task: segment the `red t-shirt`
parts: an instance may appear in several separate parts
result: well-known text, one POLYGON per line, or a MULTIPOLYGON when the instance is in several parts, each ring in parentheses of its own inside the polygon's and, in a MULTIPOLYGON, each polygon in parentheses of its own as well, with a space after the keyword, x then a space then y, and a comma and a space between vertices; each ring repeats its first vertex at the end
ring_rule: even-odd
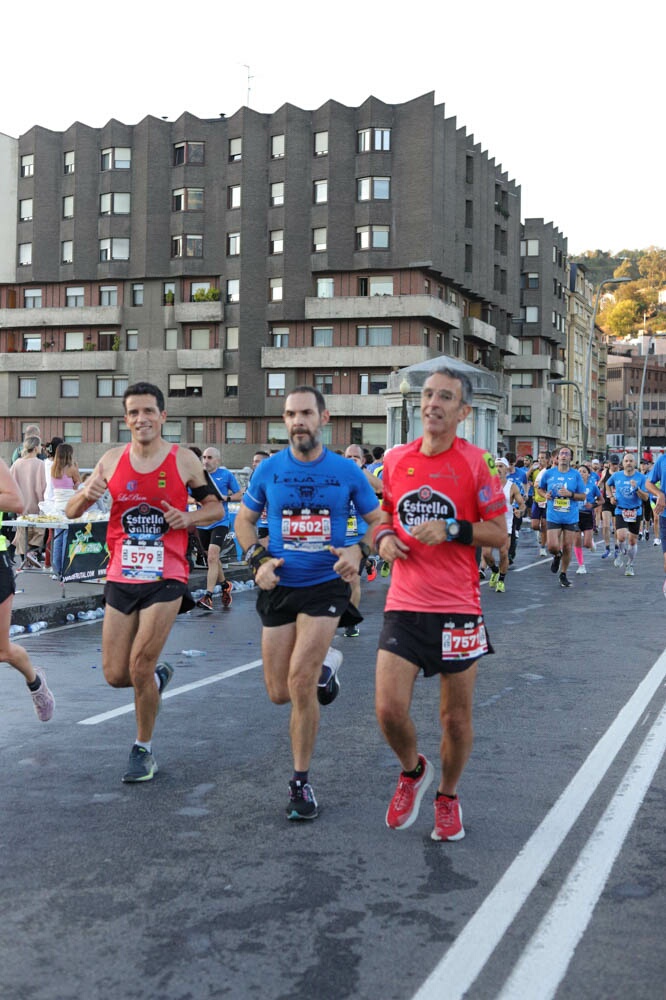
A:
POLYGON ((188 493, 177 466, 176 457, 179 445, 173 445, 163 462, 157 469, 149 473, 138 473, 132 465, 128 443, 108 484, 113 501, 110 514, 107 536, 110 559, 107 579, 114 582, 127 583, 155 582, 164 579, 175 580, 187 583, 189 574, 186 556, 188 541, 188 530, 170 528, 164 517, 164 510, 161 505, 162 500, 181 510, 187 510, 188 493))
POLYGON ((409 527, 430 520, 453 518, 475 522, 492 519, 506 512, 506 503, 493 457, 488 453, 458 437, 449 449, 434 456, 427 456, 420 451, 421 439, 392 449, 385 455, 382 509, 392 515, 392 525, 399 537, 410 549, 406 560, 395 559, 385 610, 397 610, 468 614, 481 612, 478 568, 474 546, 450 542, 431 547, 413 539, 409 527))

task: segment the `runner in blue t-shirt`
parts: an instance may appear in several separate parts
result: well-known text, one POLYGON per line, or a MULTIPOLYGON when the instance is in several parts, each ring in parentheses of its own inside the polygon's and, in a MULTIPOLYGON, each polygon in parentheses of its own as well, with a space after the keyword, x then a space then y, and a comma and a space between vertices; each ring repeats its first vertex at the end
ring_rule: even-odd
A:
POLYGON ((571 467, 572 451, 566 446, 559 449, 557 465, 546 470, 541 476, 538 487, 547 500, 546 516, 547 520, 547 547, 553 556, 551 571, 559 576, 560 585, 565 588, 572 586, 567 576, 567 571, 570 561, 574 542, 579 532, 579 506, 585 495, 585 485, 579 472, 571 467))
MULTIPOLYGON (((655 545, 659 539, 662 547, 664 571, 666 575, 666 496, 662 488, 662 483, 666 484, 666 454, 662 454, 653 466, 648 477, 651 484, 657 488, 658 492, 656 503, 654 508, 655 528, 655 545)), ((666 598, 666 579, 663 586, 664 595, 666 598)))
POLYGON ((350 501, 371 528, 380 521, 379 505, 370 484, 356 464, 327 450, 322 443, 322 427, 330 421, 323 394, 311 386, 298 386, 287 395, 283 417, 289 437, 289 447, 257 467, 236 519, 236 532, 259 589, 257 609, 263 625, 262 642, 265 681, 270 699, 278 704, 291 703, 290 733, 295 771, 289 785, 288 820, 313 820, 318 814, 317 802, 309 778, 309 769, 318 729, 319 705, 331 703, 340 688, 336 674, 343 654, 329 647, 340 622, 345 626, 361 619, 350 603, 351 585, 367 559, 369 537, 354 545, 345 545, 350 501), (267 511, 269 534, 267 551, 258 541, 256 525, 263 509, 267 511))
POLYGON ((217 448, 208 446, 202 456, 202 463, 210 481, 223 503, 224 517, 211 525, 199 529, 199 536, 206 553, 208 566, 207 575, 206 592, 197 602, 197 606, 208 612, 213 612, 213 593, 217 584, 221 584, 221 596, 223 607, 229 607, 232 602, 231 582, 226 580, 220 556, 230 527, 228 502, 240 500, 242 494, 238 483, 232 472, 220 464, 221 455, 217 448))
MULTIPOLYGON (((352 500, 350 504, 345 545, 354 544, 363 539, 367 531, 367 522, 361 517, 352 500)), ((352 444, 345 451, 345 458, 353 461, 367 479, 376 496, 380 496, 382 489, 380 481, 363 465, 363 450, 360 445, 352 444)), ((362 573, 352 583, 351 602, 358 610, 360 606, 362 573)), ((377 574, 375 562, 370 557, 366 564, 368 580, 374 580, 377 574)), ((344 638, 358 637, 360 632, 357 624, 348 625, 344 632, 344 638)))
POLYGON ((611 498, 615 505, 615 516, 616 538, 619 548, 618 554, 614 561, 615 567, 620 567, 626 559, 625 576, 634 576, 634 562, 637 550, 637 542, 642 514, 642 503, 650 493, 659 497, 659 492, 636 467, 635 456, 626 453, 622 460, 622 470, 612 474, 607 482, 607 489, 611 498))

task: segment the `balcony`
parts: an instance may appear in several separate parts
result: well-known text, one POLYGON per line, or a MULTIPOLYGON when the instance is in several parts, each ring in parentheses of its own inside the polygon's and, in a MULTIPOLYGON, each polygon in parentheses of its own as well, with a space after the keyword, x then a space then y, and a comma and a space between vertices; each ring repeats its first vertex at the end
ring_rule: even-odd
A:
POLYGON ((384 397, 376 394, 369 395, 347 394, 326 394, 327 408, 332 416, 373 417, 386 418, 386 405, 384 397))
POLYGON ((512 335, 497 333, 497 346, 503 354, 520 355, 520 339, 512 335))
POLYGON ((565 362, 555 359, 551 359, 550 368, 551 373, 556 376, 564 377, 566 371, 565 362))
POLYGON ((224 315, 224 303, 220 301, 204 301, 200 302, 185 302, 165 307, 168 311, 173 309, 174 318, 176 323, 186 324, 201 323, 218 323, 223 321, 224 315))
POLYGON ((305 298, 305 319, 314 321, 357 320, 382 320, 417 317, 427 320, 435 321, 451 328, 459 328, 461 324, 461 314, 459 308, 432 296, 423 294, 415 295, 380 295, 355 297, 305 298))
POLYGON ((50 351, 32 351, 17 353, 8 353, 3 355, 3 366, 5 371, 21 373, 57 372, 65 371, 73 373, 83 371, 116 371, 119 352, 112 351, 83 350, 58 352, 50 351))
POLYGON ((289 369, 371 369, 402 368, 425 361, 437 355, 433 350, 424 346, 408 345, 372 347, 284 348, 262 347, 261 354, 261 368, 282 370, 289 369))
POLYGON ((210 370, 223 368, 223 351, 220 349, 180 349, 176 350, 177 362, 178 369, 210 370))
POLYGON ((121 326, 123 309, 118 306, 83 306, 79 307, 28 309, 0 309, 0 327, 7 329, 24 329, 28 328, 37 330, 44 327, 59 327, 72 330, 78 327, 121 326))
POLYGON ((560 365, 562 368, 562 375, 564 371, 564 363, 555 361, 550 355, 536 354, 530 355, 505 355, 503 359, 504 369, 510 371, 516 370, 523 371, 535 371, 539 370, 547 372, 554 372, 554 365, 560 365))
POLYGON ((477 318, 471 317, 465 317, 462 321, 462 332, 466 341, 470 341, 488 345, 495 346, 497 342, 497 333, 495 328, 477 318))

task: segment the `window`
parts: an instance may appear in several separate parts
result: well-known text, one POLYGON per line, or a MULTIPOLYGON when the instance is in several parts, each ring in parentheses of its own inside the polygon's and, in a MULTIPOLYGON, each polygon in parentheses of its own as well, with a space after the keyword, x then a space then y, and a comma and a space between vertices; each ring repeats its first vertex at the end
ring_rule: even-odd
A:
POLYGON ((81 286, 71 286, 66 288, 66 307, 84 307, 84 288, 81 286))
POLYGON ((138 350, 138 330, 134 329, 127 329, 126 334, 126 351, 134 351, 138 350))
POLYGON ((41 336, 30 334, 23 334, 23 351, 26 352, 41 351, 42 345, 41 340, 41 336))
POLYGON ((63 219, 70 219, 74 217, 74 195, 63 196, 62 203, 62 215, 63 219))
POLYGON ((327 227, 318 227, 312 230, 312 252, 322 252, 327 250, 327 227))
POLYGON ((240 255, 241 249, 241 236, 240 232, 227 233, 227 256, 235 256, 240 255))
POLYGON ((174 157, 173 159, 174 165, 189 164, 203 164, 205 159, 205 143, 201 142, 183 142, 174 144, 174 157))
POLYGON ((271 255, 282 254, 284 249, 284 231, 280 228, 275 230, 271 230, 269 236, 269 252, 271 255))
POLYGON ((75 171, 75 151, 66 151, 64 154, 64 174, 73 174, 75 171))
POLYGON ((316 283, 317 297, 320 298, 330 298, 334 297, 334 278, 318 278, 316 283))
POLYGON ((379 249, 389 249, 389 233, 390 231, 388 226, 362 226, 356 227, 356 250, 379 249))
POLYGON ((539 323, 539 306, 525 306, 525 323, 539 323))
POLYGON ((111 443, 111 432, 112 426, 111 421, 101 421, 100 428, 101 431, 100 435, 100 439, 101 443, 106 444, 111 443))
POLYGON ((31 221, 33 217, 33 198, 28 199, 23 199, 19 201, 19 221, 31 221))
POLYGON ((269 444, 288 444, 289 442, 288 433, 283 421, 269 421, 267 427, 267 439, 269 444))
POLYGON ((315 373, 314 378, 314 387, 324 394, 329 394, 333 392, 333 376, 330 374, 321 374, 315 373))
POLYGON ((174 301, 175 297, 176 286, 175 282, 164 282, 163 287, 163 304, 168 305, 172 305, 174 301))
POLYGON ((206 281, 198 282, 192 281, 190 288, 190 301, 194 302, 200 300, 197 293, 208 293, 210 289, 210 282, 206 281))
POLYGON ((323 180, 318 180, 313 182, 313 199, 315 204, 323 204, 328 202, 328 179, 323 180))
POLYGON ((231 373, 226 375, 225 386, 225 397, 238 397, 238 374, 231 373))
POLYGON ((42 308, 42 289, 26 289, 24 292, 23 303, 24 301, 24 308, 29 309, 38 309, 42 308))
POLYGON ((539 256, 539 240, 537 239, 520 240, 520 257, 531 256, 539 256))
POLYGON ((357 346, 390 346, 392 342, 392 326, 357 326, 357 346))
POLYGON ((472 272, 473 268, 473 246, 470 244, 465 244, 465 251, 464 270, 467 272, 472 272))
POLYGON ((269 279, 269 301, 275 302, 283 300, 283 279, 279 277, 269 279))
POLYGON ((391 130, 382 128, 368 128, 357 131, 357 152, 380 151, 388 151, 391 147, 391 130))
POLYGON ((232 422, 228 421, 225 426, 225 443, 230 444, 240 444, 246 442, 247 431, 245 422, 232 422))
POLYGON ((228 326, 226 329, 226 349, 230 351, 239 349, 239 328, 236 326, 228 326))
POLYGON ((314 156, 323 156, 328 154, 328 130, 323 131, 314 132, 314 156))
POLYGON ((128 147, 110 147, 112 148, 103 149, 101 153, 101 170, 104 171, 112 169, 129 169, 131 165, 131 149, 128 147))
POLYGON ((20 173, 21 177, 29 177, 34 175, 34 154, 21 155, 20 166, 20 173))
POLYGON ((143 306, 144 302, 144 285, 141 283, 132 283, 132 306, 143 306))
POLYGON ((181 188, 173 190, 172 195, 172 212, 195 211, 203 211, 204 207, 204 188, 181 188))
POLYGON ((465 179, 467 184, 472 184, 474 180, 474 160, 472 156, 466 156, 465 175, 465 179))
POLYGON ((186 235, 173 236, 171 242, 171 254, 172 258, 180 258, 184 257, 191 258, 203 258, 203 236, 196 234, 188 234, 186 235))
POLYGON ((359 391, 361 395, 379 394, 382 389, 386 389, 388 384, 388 374, 373 373, 359 375, 359 391))
POLYGON ((285 373, 274 372, 268 374, 268 395, 272 397, 283 396, 285 395, 286 378, 285 373))
POLYGON ((194 443, 202 443, 204 440, 204 436, 205 426, 203 421, 194 420, 192 423, 192 439, 194 443))
POLYGON ((69 240, 65 240, 61 242, 61 264, 69 264, 73 263, 73 241, 69 240))
POLYGON ((165 328, 164 335, 165 333, 165 350, 176 350, 178 347, 178 328, 165 328))
POLYGON ((532 355, 534 352, 534 341, 530 339, 520 339, 520 355, 532 355))
POLYGON ((278 348, 285 348, 289 346, 289 327, 273 327, 271 334, 271 346, 278 348))
POLYGON ((162 427, 162 436, 167 441, 175 443, 179 443, 181 439, 181 421, 165 421, 162 427))
POLYGON ((285 154, 285 138, 284 134, 280 134, 271 136, 271 158, 283 158, 285 154))
POLYGON ((126 238, 113 237, 99 240, 99 260, 103 262, 117 260, 129 260, 130 254, 130 240, 126 238))
POLYGON ((210 328, 193 328, 190 332, 190 348, 194 350, 210 350, 210 328))
POLYGON ((376 277, 371 277, 368 282, 369 294, 371 296, 382 295, 393 295, 393 276, 378 276, 376 277))
POLYGON ((65 421, 63 425, 63 436, 66 443, 74 444, 75 443, 82 443, 82 426, 80 421, 65 421))
POLYGON ((271 183, 270 188, 270 206, 280 206, 284 204, 284 181, 271 183))
POLYGON ((18 262, 19 266, 30 266, 32 263, 32 243, 19 244, 18 251, 18 262))
POLYGON ((18 398, 35 398, 37 394, 37 381, 35 378, 19 377, 18 382, 18 398))
POLYGON ((534 387, 534 371, 513 371, 511 374, 511 383, 512 387, 520 388, 523 387, 534 387))
POLYGON ((231 304, 240 302, 240 279, 227 279, 226 286, 226 302, 231 304))
POLYGON ((241 185, 230 185, 227 189, 227 207, 231 209, 241 208, 241 185))
POLYGON ((168 397, 189 397, 196 396, 201 397, 203 388, 203 379, 201 374, 179 374, 169 375, 168 382, 168 397))
POLYGON ((131 197, 130 193, 126 192, 114 192, 100 195, 100 215, 126 215, 130 213, 131 197))
POLYGON ((512 408, 512 422, 517 423, 531 423, 531 406, 527 405, 514 405, 512 408))
POLYGON ((81 331, 65 332, 65 351, 80 351, 84 349, 84 333, 81 331))
POLYGON ((117 286, 100 286, 99 292, 100 300, 100 306, 118 306, 118 293, 117 286))
POLYGON ((79 397, 79 378, 77 377, 61 376, 61 387, 60 394, 61 398, 70 398, 79 397))
POLYGON ((365 177, 357 179, 357 201, 380 200, 386 200, 390 198, 390 177, 365 177))
POLYGON ((528 272, 521 275, 522 280, 521 285, 522 288, 533 289, 538 289, 540 285, 540 276, 538 272, 528 272))
POLYGON ((313 327, 312 334, 312 341, 313 347, 333 347, 333 327, 313 327))
POLYGON ((229 162, 237 162, 241 160, 242 156, 242 138, 238 137, 229 140, 229 162))
POLYGON ((465 228, 472 228, 473 226, 474 213, 473 212, 473 202, 470 200, 465 200, 465 228))

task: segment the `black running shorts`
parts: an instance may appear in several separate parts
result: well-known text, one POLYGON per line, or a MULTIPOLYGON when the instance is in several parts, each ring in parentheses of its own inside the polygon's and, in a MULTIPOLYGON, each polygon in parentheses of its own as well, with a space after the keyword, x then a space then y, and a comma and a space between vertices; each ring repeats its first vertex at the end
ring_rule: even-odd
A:
POLYGON ((211 529, 203 528, 198 529, 200 538, 202 545, 206 551, 210 545, 214 545, 222 549, 229 531, 229 526, 224 525, 222 526, 217 526, 211 529))
MULTIPOLYGON (((174 580, 163 580, 161 581, 129 584, 107 581, 104 590, 105 601, 111 607, 125 615, 130 615, 158 603, 166 603, 183 599, 188 592, 188 588, 185 583, 174 580)), ((194 606, 190 601, 190 607, 194 606)))
POLYGON ((632 534, 637 536, 639 532, 640 522, 640 516, 637 516, 635 520, 626 522, 622 516, 615 514, 615 526, 616 530, 621 529, 627 529, 632 534))
POLYGON ((0 604, 4 603, 9 597, 15 593, 15 588, 14 575, 6 550, 0 553, 0 604))
POLYGON ((337 618, 342 619, 341 624, 347 626, 362 621, 362 617, 350 602, 351 586, 339 578, 313 586, 299 587, 278 586, 271 590, 260 590, 257 598, 256 607, 264 627, 276 627, 295 622, 299 613, 311 617, 337 618))
MULTIPOLYGON (((421 669, 426 677, 442 674, 460 673, 466 671, 484 653, 465 659, 442 659, 443 632, 448 631, 453 623, 459 628, 473 620, 475 624, 483 625, 483 617, 479 615, 446 614, 427 612, 395 611, 385 611, 384 616, 384 623, 379 639, 378 648, 394 654, 408 661, 421 669)), ((485 636, 488 654, 495 653, 486 631, 485 636)))

